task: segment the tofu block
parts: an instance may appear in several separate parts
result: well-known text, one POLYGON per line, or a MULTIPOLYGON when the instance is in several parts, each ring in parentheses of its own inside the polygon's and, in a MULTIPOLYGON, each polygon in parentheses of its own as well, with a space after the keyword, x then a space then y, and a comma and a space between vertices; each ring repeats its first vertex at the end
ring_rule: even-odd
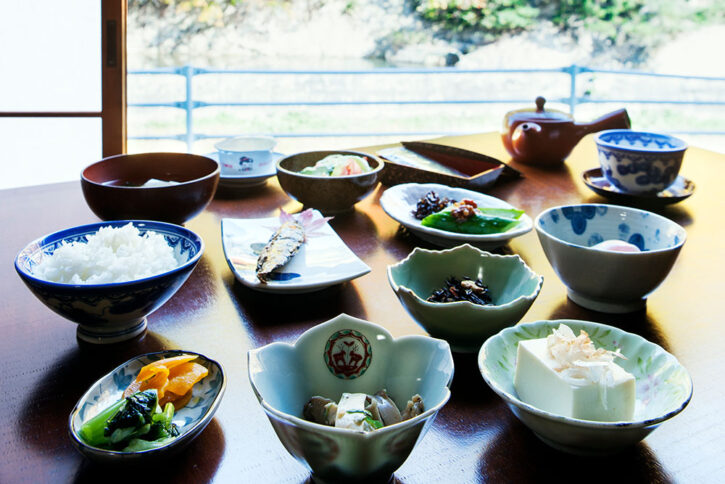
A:
POLYGON ((518 349, 514 385, 520 399, 533 406, 551 413, 578 419, 597 421, 623 421, 632 419, 635 405, 635 378, 614 362, 608 362, 609 370, 608 384, 583 378, 572 379, 564 377, 556 360, 551 357, 546 338, 518 342, 518 349))

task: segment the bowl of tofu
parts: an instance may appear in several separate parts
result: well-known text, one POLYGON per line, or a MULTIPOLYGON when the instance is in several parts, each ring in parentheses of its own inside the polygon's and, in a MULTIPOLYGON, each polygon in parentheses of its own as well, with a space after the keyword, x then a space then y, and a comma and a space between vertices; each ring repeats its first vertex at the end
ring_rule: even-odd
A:
POLYGON ((545 443, 561 451, 581 455, 603 455, 617 453, 639 442, 664 422, 681 412, 692 398, 693 386, 688 372, 675 357, 660 346, 639 336, 608 325, 578 320, 547 320, 521 324, 505 329, 485 342, 478 355, 478 365, 484 380, 507 404, 514 414, 545 443))
POLYGON ((250 383, 275 432, 288 452, 310 471, 315 482, 389 482, 393 473, 402 465, 429 428, 438 412, 449 399, 454 367, 449 345, 444 341, 420 335, 411 335, 395 338, 382 326, 346 315, 340 315, 305 332, 293 344, 276 342, 248 352, 248 368, 250 383))

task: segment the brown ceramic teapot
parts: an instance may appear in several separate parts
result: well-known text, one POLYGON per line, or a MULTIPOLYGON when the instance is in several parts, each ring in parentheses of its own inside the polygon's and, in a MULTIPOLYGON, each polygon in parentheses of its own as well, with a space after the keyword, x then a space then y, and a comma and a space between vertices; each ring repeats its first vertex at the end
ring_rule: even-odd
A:
POLYGON ((588 134, 608 129, 627 129, 631 126, 629 116, 624 108, 605 115, 590 123, 576 123, 570 115, 560 111, 543 109, 546 101, 543 97, 536 97, 536 111, 529 108, 512 111, 506 114, 503 121, 502 134, 503 144, 514 160, 518 162, 535 165, 556 165, 562 163, 582 137, 588 134))

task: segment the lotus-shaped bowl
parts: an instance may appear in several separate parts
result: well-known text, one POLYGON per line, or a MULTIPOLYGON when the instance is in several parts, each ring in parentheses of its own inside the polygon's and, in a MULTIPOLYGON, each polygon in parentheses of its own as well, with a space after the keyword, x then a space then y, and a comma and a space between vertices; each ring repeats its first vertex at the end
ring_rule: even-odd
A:
POLYGON ((449 387, 453 376, 453 360, 448 344, 444 341, 422 336, 405 336, 395 339, 382 326, 342 314, 307 331, 293 344, 276 342, 249 352, 249 376, 253 389, 281 442, 294 457, 311 471, 316 479, 335 482, 387 482, 395 470, 400 467, 427 430, 438 412, 450 397, 449 387), (384 388, 400 408, 416 393, 424 400, 425 411, 414 418, 367 433, 313 423, 302 419, 303 406, 312 396, 319 395, 338 401, 343 392, 372 394, 384 388))
POLYGON ((413 319, 434 337, 447 340, 455 352, 477 352, 485 340, 505 327, 514 325, 524 316, 540 292, 543 282, 543 277, 533 272, 518 255, 495 255, 466 244, 452 249, 437 251, 415 248, 409 256, 395 265, 388 266, 388 280, 397 297, 413 319), (426 301, 432 293, 445 285, 445 281, 453 276, 460 280, 464 277, 482 280, 489 290, 494 304, 482 305, 466 301, 442 303, 426 301))

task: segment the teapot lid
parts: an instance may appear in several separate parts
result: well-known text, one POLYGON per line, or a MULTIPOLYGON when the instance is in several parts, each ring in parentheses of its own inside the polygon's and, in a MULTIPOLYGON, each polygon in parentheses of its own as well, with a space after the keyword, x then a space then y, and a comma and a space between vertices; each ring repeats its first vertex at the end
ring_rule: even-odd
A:
POLYGON ((510 112, 508 115, 510 121, 518 120, 525 121, 554 121, 569 122, 573 121, 572 116, 562 111, 554 110, 545 110, 544 107, 546 101, 544 97, 540 96, 535 99, 536 109, 526 108, 510 112))

